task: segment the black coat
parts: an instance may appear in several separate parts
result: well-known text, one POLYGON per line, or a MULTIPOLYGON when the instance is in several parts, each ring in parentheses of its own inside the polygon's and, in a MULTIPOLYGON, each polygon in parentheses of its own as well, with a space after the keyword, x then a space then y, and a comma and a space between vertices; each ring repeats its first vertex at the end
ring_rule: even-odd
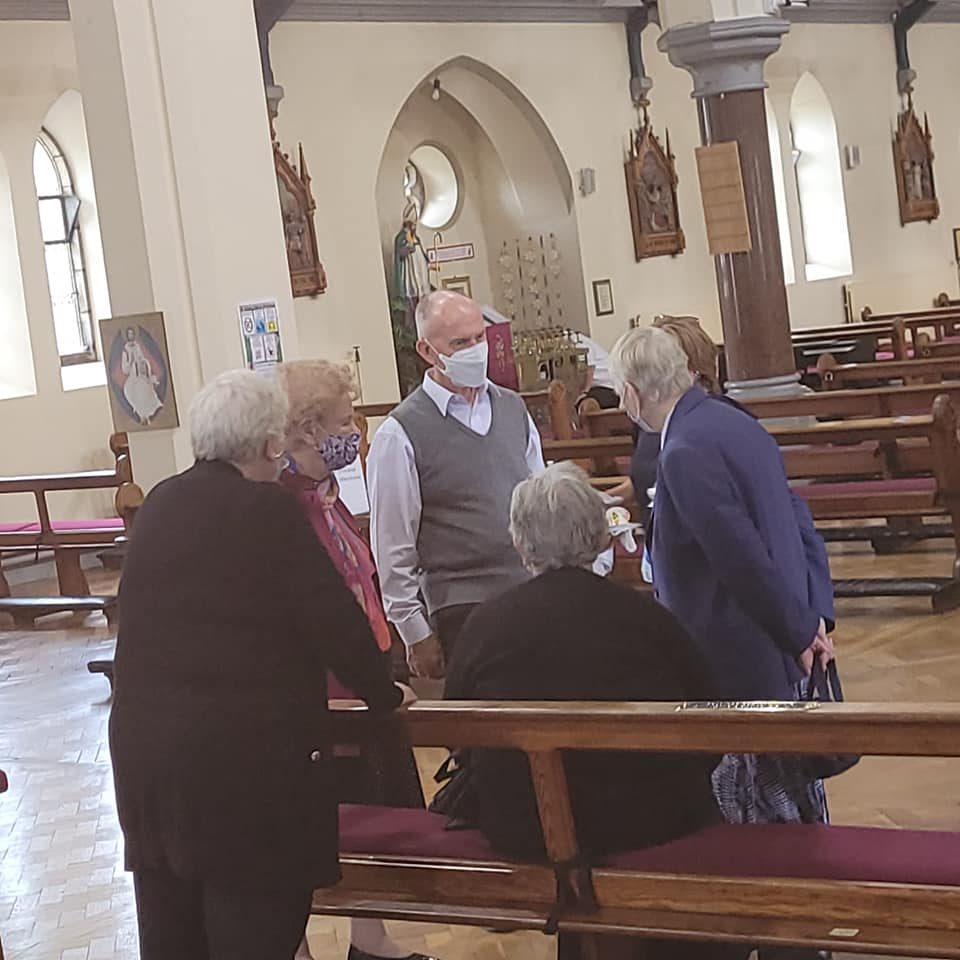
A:
POLYGON ((110 719, 110 739, 120 820, 125 837, 127 869, 167 868, 182 875, 263 883, 327 885, 338 880, 336 794, 328 734, 326 675, 328 668, 376 709, 399 706, 401 692, 390 682, 364 614, 333 565, 295 499, 279 485, 251 482, 225 462, 202 462, 157 486, 138 514, 120 588, 120 625, 116 657, 116 693, 110 719))
MULTIPOLYGON (((546 573, 483 604, 466 620, 447 674, 445 697, 452 700, 641 701, 704 699, 712 696, 704 666, 692 642, 672 616, 648 596, 610 582, 586 570, 567 568, 546 573)), ((709 779, 718 757, 599 752, 569 754, 566 765, 579 841, 585 852, 598 854, 653 845, 696 830, 719 819, 709 779)), ((526 858, 542 855, 543 843, 528 766, 523 753, 473 749, 469 754, 468 803, 487 838, 503 852, 526 858)))

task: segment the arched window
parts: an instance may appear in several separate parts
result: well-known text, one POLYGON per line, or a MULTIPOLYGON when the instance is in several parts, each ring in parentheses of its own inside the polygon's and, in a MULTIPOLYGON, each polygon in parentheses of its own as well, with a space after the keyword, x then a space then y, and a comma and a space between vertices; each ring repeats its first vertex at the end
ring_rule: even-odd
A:
POLYGON ((80 200, 74 191, 70 170, 59 146, 47 130, 42 130, 35 144, 33 160, 35 183, 38 200, 49 290, 61 366, 96 360, 96 343, 93 332, 78 219, 80 200))
POLYGON ((776 116, 768 96, 764 96, 772 169, 774 190, 785 283, 789 285, 795 283, 796 278, 785 182, 781 142, 776 116))
POLYGON ((805 254, 805 273, 808 281, 851 275, 853 269, 838 137, 833 111, 825 92, 819 82, 808 72, 801 77, 794 91, 791 103, 790 120, 795 173, 801 216, 805 254))

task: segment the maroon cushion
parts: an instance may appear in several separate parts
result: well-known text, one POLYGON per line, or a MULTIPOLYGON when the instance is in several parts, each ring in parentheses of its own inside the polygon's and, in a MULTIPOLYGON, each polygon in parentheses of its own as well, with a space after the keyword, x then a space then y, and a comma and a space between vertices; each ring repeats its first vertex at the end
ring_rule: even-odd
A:
POLYGON ((796 493, 806 499, 833 498, 840 496, 856 497, 872 494, 906 492, 927 492, 932 494, 936 492, 936 481, 932 478, 891 478, 887 479, 833 483, 813 483, 798 485, 793 488, 796 493))
POLYGON ((441 858, 489 861, 504 861, 504 857, 493 850, 479 831, 469 830, 445 830, 446 817, 420 809, 410 809, 352 805, 343 805, 339 808, 340 818, 340 849, 342 853, 365 854, 385 854, 420 857, 430 859, 441 858))
POLYGON ((36 522, 17 522, 12 523, 0 523, 0 533, 10 533, 36 531, 39 530, 39 524, 36 522))
POLYGON ((611 858, 606 865, 619 869, 654 872, 742 877, 779 877, 795 879, 827 879, 863 882, 890 882, 960 886, 960 832, 925 831, 791 824, 741 826, 722 824, 658 847, 624 853, 611 858))
POLYGON ((79 531, 99 529, 123 529, 125 521, 117 517, 83 520, 52 520, 51 525, 53 530, 58 532, 79 531))

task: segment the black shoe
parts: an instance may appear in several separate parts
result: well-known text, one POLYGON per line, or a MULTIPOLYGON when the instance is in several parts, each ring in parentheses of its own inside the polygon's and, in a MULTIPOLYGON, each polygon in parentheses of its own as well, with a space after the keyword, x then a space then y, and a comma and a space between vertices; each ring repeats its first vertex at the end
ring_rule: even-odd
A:
MULTIPOLYGON (((372 954, 370 954, 357 948, 351 944, 348 954, 347 960, 387 960, 372 954)), ((436 960, 436 959, 420 953, 412 953, 401 960, 436 960)))

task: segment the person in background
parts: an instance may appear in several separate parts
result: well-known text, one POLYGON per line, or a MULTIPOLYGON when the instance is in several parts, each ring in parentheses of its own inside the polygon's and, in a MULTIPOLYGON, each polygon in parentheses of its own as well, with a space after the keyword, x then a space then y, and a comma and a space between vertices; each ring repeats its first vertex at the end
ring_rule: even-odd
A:
POLYGON ((583 394, 577 399, 577 408, 587 398, 594 398, 602 409, 612 409, 617 407, 619 402, 609 370, 609 354, 597 342, 582 333, 576 331, 573 338, 576 346, 587 349, 587 371, 583 394))
POLYGON ((115 693, 109 728, 119 819, 124 834, 126 868, 133 871, 142 960, 291 960, 303 935, 314 889, 338 882, 337 800, 333 787, 326 683, 329 670, 378 712, 400 707, 404 694, 387 676, 367 619, 293 497, 277 484, 288 403, 275 381, 243 369, 220 375, 198 393, 190 407, 189 424, 196 464, 156 486, 139 511, 137 534, 130 544, 119 594, 121 618, 115 661, 115 693))
MULTIPOLYGON (((681 621, 708 662, 719 698, 734 700, 800 699, 815 657, 832 658, 833 598, 827 554, 805 507, 791 492, 778 445, 761 424, 741 407, 696 385, 686 355, 677 340, 663 329, 634 330, 619 340, 610 358, 626 412, 643 431, 661 434, 661 446, 653 515, 646 534, 657 598, 681 621)), ((792 757, 729 755, 714 774, 715 791, 727 820, 759 822, 826 821, 826 806, 822 783, 805 781, 792 757)))
POLYGON ((487 380, 487 345, 484 319, 477 303, 449 291, 436 291, 421 299, 416 310, 417 352, 430 366, 421 386, 396 407, 375 434, 367 464, 371 506, 371 542, 379 574, 386 613, 406 643, 411 671, 419 677, 438 678, 444 676, 444 663, 452 657, 463 622, 475 606, 528 578, 511 543, 508 528, 510 495, 518 483, 544 468, 539 434, 520 396, 487 380))
MULTIPOLYGON (((361 438, 354 421, 353 403, 356 393, 349 367, 324 360, 308 360, 283 363, 276 371, 290 404, 284 439, 284 469, 279 482, 294 494, 327 554, 367 618, 380 651, 381 669, 386 677, 390 674, 391 633, 382 607, 372 555, 340 493, 335 472, 351 465, 358 458, 361 438)), ((423 807, 423 797, 413 752, 401 740, 389 740, 367 746, 361 756, 338 753, 334 760, 339 802, 397 807, 423 807)), ((410 954, 391 939, 381 919, 352 919, 349 960, 379 960, 385 958, 427 959, 420 954, 410 954)), ((328 684, 331 698, 353 699, 356 695, 331 676, 328 684)), ((305 940, 296 956, 303 959, 311 956, 305 940)))
MULTIPOLYGON (((714 693, 702 653, 674 617, 649 596, 598 577, 590 566, 609 541, 604 502, 578 467, 565 461, 518 485, 511 500, 510 529, 517 551, 534 578, 480 605, 468 619, 448 670, 445 698, 456 700, 602 701, 674 701, 709 699, 714 693)), ((586 858, 661 844, 720 821, 709 780, 716 756, 596 752, 573 753, 565 762, 579 844, 586 858)), ((522 752, 472 749, 465 760, 464 808, 473 810, 477 825, 496 848, 509 856, 531 860, 544 857, 544 844, 528 764, 522 752)), ((746 957, 749 949, 710 944, 651 944, 643 957, 682 960, 746 957)))

